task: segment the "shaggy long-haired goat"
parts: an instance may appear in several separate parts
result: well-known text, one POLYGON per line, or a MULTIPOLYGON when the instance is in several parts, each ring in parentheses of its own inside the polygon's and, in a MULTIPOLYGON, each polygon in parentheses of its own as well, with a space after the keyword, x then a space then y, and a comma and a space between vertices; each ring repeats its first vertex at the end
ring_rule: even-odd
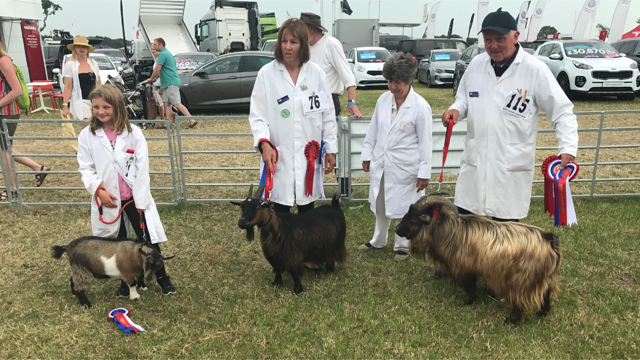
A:
POLYGON ((305 268, 305 263, 325 264, 327 273, 334 271, 335 263, 344 263, 348 254, 345 247, 346 225, 344 215, 340 207, 338 196, 333 197, 331 205, 324 205, 302 214, 275 213, 270 202, 264 202, 259 199, 264 190, 264 186, 260 187, 253 197, 251 185, 247 199, 242 202, 230 202, 242 208, 242 214, 238 222, 239 227, 246 230, 247 241, 252 241, 254 237, 254 225, 260 229, 260 239, 263 253, 275 272, 275 279, 271 285, 277 286, 281 285, 281 271, 287 271, 292 277, 294 281, 293 293, 298 294, 305 290, 300 280, 305 268))
POLYGON ((152 280, 153 274, 163 266, 165 260, 169 260, 175 256, 166 257, 162 255, 155 249, 147 245, 143 245, 128 239, 118 239, 89 236, 76 239, 65 245, 52 247, 52 256, 58 260, 66 252, 71 266, 72 274, 70 279, 71 293, 78 298, 80 304, 86 307, 92 307, 84 292, 84 290, 90 285, 92 278, 104 279, 109 278, 122 278, 130 288, 130 300, 138 300, 140 296, 137 291, 137 286, 141 286, 142 291, 147 289, 143 284, 152 280))
POLYGON ((488 287, 500 298, 513 306, 511 314, 507 321, 515 324, 521 321, 523 312, 528 313, 539 309, 538 315, 545 316, 551 308, 550 295, 559 291, 557 280, 562 255, 558 238, 553 234, 537 227, 515 222, 498 222, 476 215, 459 215, 457 207, 446 198, 429 194, 412 205, 397 227, 396 233, 411 240, 410 249, 411 253, 427 259, 450 273, 454 282, 466 291, 465 304, 472 304, 476 299, 476 281, 478 276, 484 278, 488 287), (434 208, 442 206, 435 222, 433 220, 434 208), (445 211, 444 207, 450 208, 452 212, 445 211))

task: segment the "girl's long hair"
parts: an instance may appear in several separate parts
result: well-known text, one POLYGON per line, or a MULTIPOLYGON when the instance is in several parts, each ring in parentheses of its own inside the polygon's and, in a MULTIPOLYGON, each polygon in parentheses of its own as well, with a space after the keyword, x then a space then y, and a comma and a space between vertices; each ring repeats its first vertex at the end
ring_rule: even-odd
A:
POLYGON ((10 57, 6 51, 5 51, 1 42, 0 43, 0 56, 6 56, 10 58, 10 57))
MULTIPOLYGON (((122 134, 125 128, 130 132, 132 131, 131 125, 128 118, 122 94, 115 86, 109 85, 99 85, 91 91, 89 98, 90 102, 94 99, 101 98, 113 107, 113 112, 114 130, 118 135, 122 134)), ((91 134, 96 135, 95 131, 103 126, 102 122, 94 116, 93 111, 89 123, 91 134)))

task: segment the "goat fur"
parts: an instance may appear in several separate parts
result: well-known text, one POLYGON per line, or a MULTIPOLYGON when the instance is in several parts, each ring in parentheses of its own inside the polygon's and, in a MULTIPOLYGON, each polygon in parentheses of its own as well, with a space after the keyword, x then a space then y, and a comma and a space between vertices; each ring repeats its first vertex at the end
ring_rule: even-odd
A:
MULTIPOLYGON (((440 265, 444 270, 449 272, 454 282, 466 291, 465 303, 469 304, 475 302, 475 281, 478 276, 484 278, 487 285, 496 295, 514 307, 512 315, 508 320, 513 323, 519 323, 522 311, 528 313, 539 309, 541 315, 546 315, 550 309, 550 294, 560 292, 557 281, 562 255, 558 237, 551 233, 537 227, 517 222, 498 222, 476 215, 458 215, 440 208, 436 221, 431 221, 434 207, 427 208, 418 220, 422 222, 419 230, 407 235, 411 236, 410 252, 418 257, 427 258, 435 265, 440 265)), ((412 208, 405 217, 413 217, 416 224, 416 209, 412 208)))

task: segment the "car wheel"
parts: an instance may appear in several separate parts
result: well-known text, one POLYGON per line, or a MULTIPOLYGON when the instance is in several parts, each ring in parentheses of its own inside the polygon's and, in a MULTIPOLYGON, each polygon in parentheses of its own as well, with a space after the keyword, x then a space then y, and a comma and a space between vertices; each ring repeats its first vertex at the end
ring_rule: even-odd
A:
POLYGON ((423 83, 421 75, 421 71, 419 70, 418 69, 418 73, 417 80, 419 84, 422 84, 423 83))
POLYGON ((565 73, 559 75, 557 80, 561 88, 568 98, 571 99, 573 98, 573 94, 570 88, 570 84, 569 79, 565 73))
POLYGON ((434 85, 432 85, 430 72, 427 72, 427 76, 426 83, 427 87, 431 88, 434 85))
POLYGON ((458 79, 454 74, 453 83, 453 93, 454 97, 456 96, 459 85, 459 81, 458 79))
POLYGON ((634 101, 632 100, 634 100, 636 96, 635 93, 631 93, 633 94, 629 94, 619 95, 617 96, 618 100, 634 101))

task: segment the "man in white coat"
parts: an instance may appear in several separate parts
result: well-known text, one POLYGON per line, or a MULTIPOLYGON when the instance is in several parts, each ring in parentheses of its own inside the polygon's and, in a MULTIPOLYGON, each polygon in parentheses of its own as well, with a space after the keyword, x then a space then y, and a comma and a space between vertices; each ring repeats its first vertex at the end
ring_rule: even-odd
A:
POLYGON ((493 217, 497 221, 518 221, 528 215, 534 171, 535 152, 539 108, 545 111, 557 136, 559 144, 558 153, 562 161, 561 168, 574 161, 578 146, 577 120, 573 112, 573 105, 563 92, 547 65, 521 49, 518 40, 517 23, 511 15, 499 9, 485 17, 481 28, 487 52, 474 58, 461 79, 454 104, 443 114, 442 121, 445 127, 450 120, 456 123, 460 117, 468 118, 467 133, 455 194, 455 203, 461 212, 493 217))
MULTIPOLYGON (((411 88, 419 64, 412 55, 399 52, 387 58, 383 68, 383 75, 388 82, 389 91, 379 97, 365 139, 361 157, 364 171, 370 173, 370 182, 369 199, 371 211, 376 215, 376 222, 372 241, 362 245, 358 249, 362 251, 384 247, 387 243, 388 230, 392 219, 401 219, 406 213, 411 205, 424 194, 424 188, 428 185, 431 170, 432 142, 432 113, 429 104, 411 88)), ((395 259, 401 261, 408 257, 409 240, 396 234, 394 242, 395 259)))

